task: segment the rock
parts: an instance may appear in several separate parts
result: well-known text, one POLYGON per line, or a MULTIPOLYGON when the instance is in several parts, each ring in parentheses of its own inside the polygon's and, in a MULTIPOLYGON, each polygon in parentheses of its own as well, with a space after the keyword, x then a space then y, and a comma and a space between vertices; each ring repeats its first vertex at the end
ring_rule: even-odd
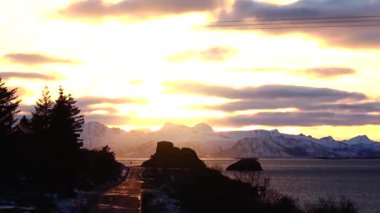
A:
POLYGON ((262 171, 262 169, 261 165, 257 159, 258 158, 244 158, 246 159, 242 159, 228 166, 226 170, 229 171, 262 171))
POLYGON ((204 162, 199 159, 195 151, 189 148, 184 148, 180 149, 173 146, 173 143, 165 141, 157 142, 157 146, 155 154, 151 156, 152 157, 141 165, 144 167, 150 167, 173 168, 182 168, 197 169, 206 168, 204 162))

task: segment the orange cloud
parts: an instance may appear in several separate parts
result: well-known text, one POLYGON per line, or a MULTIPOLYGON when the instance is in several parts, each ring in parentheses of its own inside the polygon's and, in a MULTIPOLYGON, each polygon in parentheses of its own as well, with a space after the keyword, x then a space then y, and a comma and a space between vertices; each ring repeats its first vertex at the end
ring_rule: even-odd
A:
POLYGON ((22 79, 41 80, 48 80, 50 81, 57 80, 61 79, 56 75, 50 75, 38 73, 32 72, 1 72, 0 70, 0 77, 5 79, 16 78, 22 79))
POLYGON ((76 61, 69 59, 64 59, 51 56, 37 53, 12 53, 4 56, 6 59, 14 63, 27 64, 27 65, 44 64, 54 64, 58 63, 63 64, 72 64, 77 63, 76 61))
POLYGON ((171 56, 167 57, 168 60, 174 62, 182 62, 194 59, 197 59, 203 61, 218 62, 222 62, 227 60, 237 55, 238 51, 235 48, 222 46, 216 46, 204 50, 198 51, 191 50, 187 51, 180 52, 171 56))
POLYGON ((143 18, 179 14, 191 12, 207 11, 215 9, 219 4, 218 0, 144 0, 125 0, 115 3, 106 3, 102 0, 84 0, 69 5, 68 7, 61 11, 62 14, 71 17, 84 17, 97 18, 121 16, 143 18))

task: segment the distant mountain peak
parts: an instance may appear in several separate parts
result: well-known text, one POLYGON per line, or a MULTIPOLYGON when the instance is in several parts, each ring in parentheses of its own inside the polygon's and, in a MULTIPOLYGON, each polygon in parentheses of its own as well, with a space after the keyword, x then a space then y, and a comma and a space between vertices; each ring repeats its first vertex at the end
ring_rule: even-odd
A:
POLYGON ((192 129, 198 132, 214 132, 213 128, 209 125, 205 123, 200 123, 192 127, 192 129))
POLYGON ((90 122, 86 122, 83 126, 83 128, 98 129, 104 129, 108 128, 108 127, 101 123, 96 121, 88 121, 90 122))
POLYGON ((161 127, 160 131, 171 131, 181 129, 186 129, 190 128, 184 125, 178 124, 177 124, 169 122, 167 123, 166 123, 161 127))
POLYGON ((268 131, 273 134, 279 134, 280 133, 278 129, 276 129, 268 131))
POLYGON ((366 143, 370 143, 374 142, 370 139, 369 139, 367 135, 361 135, 357 136, 351 139, 346 141, 347 143, 356 144, 366 143))
POLYGON ((320 140, 331 142, 335 142, 335 140, 332 136, 328 136, 326 137, 320 138, 320 140))

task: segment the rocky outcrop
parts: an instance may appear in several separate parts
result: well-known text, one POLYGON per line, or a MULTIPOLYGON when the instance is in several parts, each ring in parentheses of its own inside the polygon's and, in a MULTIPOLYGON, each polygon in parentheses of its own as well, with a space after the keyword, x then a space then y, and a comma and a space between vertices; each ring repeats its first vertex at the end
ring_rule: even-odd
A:
POLYGON ((257 159, 255 158, 244 158, 246 159, 242 159, 234 163, 227 167, 226 171, 262 171, 262 169, 261 165, 257 159))
POLYGON ((141 165, 144 167, 150 167, 173 168, 180 168, 199 169, 206 168, 204 162, 199 159, 195 151, 189 148, 184 148, 180 149, 176 147, 174 147, 173 143, 165 141, 157 142, 157 146, 155 154, 151 156, 152 157, 141 165))

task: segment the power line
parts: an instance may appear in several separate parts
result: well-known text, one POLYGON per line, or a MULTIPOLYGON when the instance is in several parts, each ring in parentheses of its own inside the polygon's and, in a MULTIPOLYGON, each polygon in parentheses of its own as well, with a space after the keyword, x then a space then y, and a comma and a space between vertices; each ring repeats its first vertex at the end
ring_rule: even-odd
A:
POLYGON ((247 29, 266 30, 289 29, 316 28, 341 28, 364 27, 375 27, 380 26, 380 15, 374 15, 370 16, 347 16, 325 17, 312 17, 273 19, 240 20, 240 21, 235 20, 215 22, 207 26, 208 28, 215 29, 220 29, 224 28, 229 29, 247 29))
POLYGON ((225 27, 221 26, 215 27, 211 27, 211 29, 220 29, 224 28, 229 29, 240 29, 245 30, 243 29, 262 30, 273 30, 290 29, 294 29, 313 28, 336 28, 355 27, 375 27, 380 26, 380 23, 376 24, 361 24, 339 25, 320 25, 310 26, 312 25, 306 26, 287 26, 269 27, 250 27, 252 28, 246 27, 242 28, 237 26, 233 27, 225 27))
POLYGON ((322 20, 341 19, 354 19, 373 18, 380 18, 380 15, 373 15, 369 16, 339 16, 331 17, 333 16, 327 17, 309 17, 291 18, 284 18, 266 19, 257 19, 239 20, 227 20, 215 22, 216 23, 240 22, 245 21, 265 22, 278 21, 288 21, 307 20, 322 20))
POLYGON ((380 22, 380 19, 376 20, 350 20, 352 21, 347 20, 327 21, 320 21, 296 22, 278 23, 274 22, 270 23, 249 23, 243 22, 236 24, 213 24, 207 26, 211 27, 223 27, 246 26, 256 26, 275 25, 290 25, 313 24, 331 24, 350 23, 363 23, 380 22))

